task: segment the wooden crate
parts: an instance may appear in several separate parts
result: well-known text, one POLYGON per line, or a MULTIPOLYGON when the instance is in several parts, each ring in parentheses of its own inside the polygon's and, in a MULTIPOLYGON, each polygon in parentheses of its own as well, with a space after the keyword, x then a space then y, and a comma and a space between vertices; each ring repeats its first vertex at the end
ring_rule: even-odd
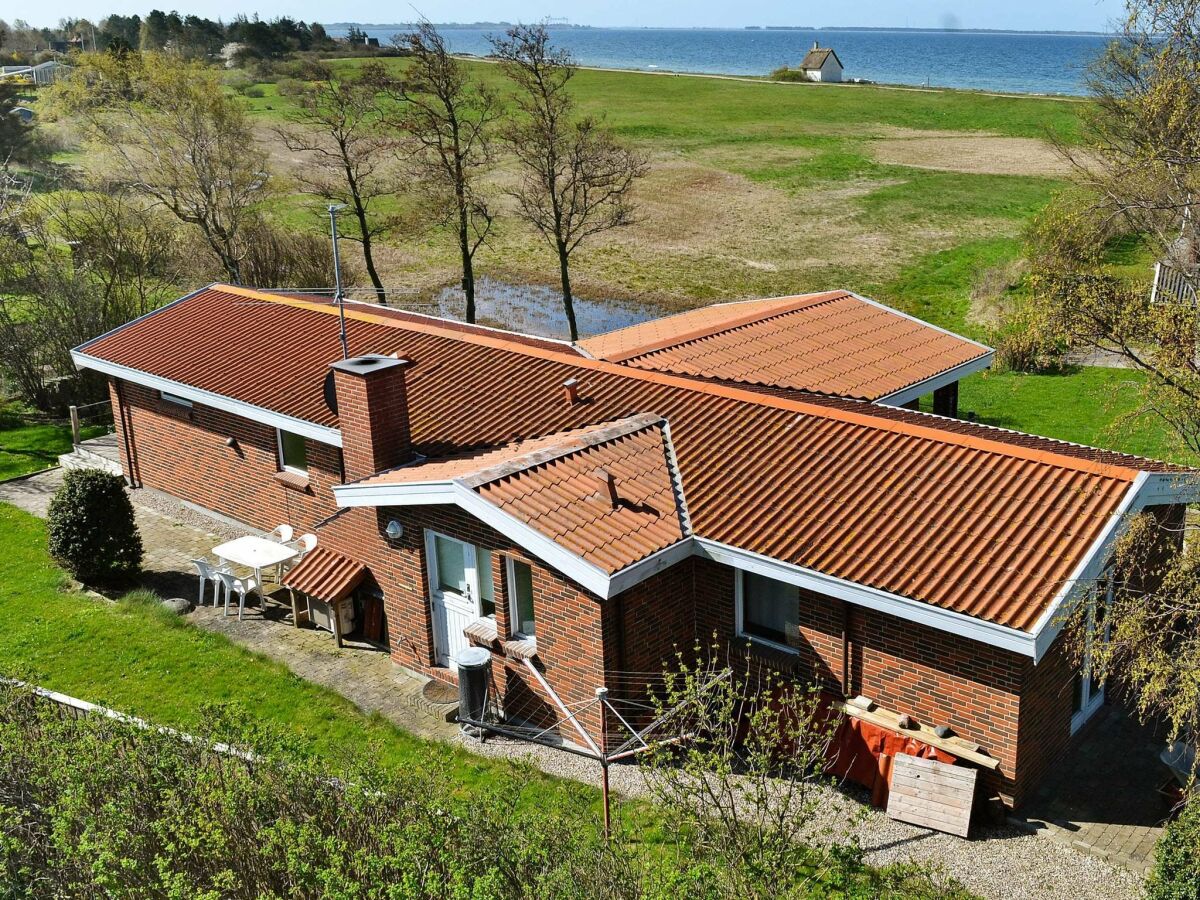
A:
POLYGON ((890 818, 964 837, 968 835, 976 786, 977 770, 903 754, 895 756, 887 811, 890 818))

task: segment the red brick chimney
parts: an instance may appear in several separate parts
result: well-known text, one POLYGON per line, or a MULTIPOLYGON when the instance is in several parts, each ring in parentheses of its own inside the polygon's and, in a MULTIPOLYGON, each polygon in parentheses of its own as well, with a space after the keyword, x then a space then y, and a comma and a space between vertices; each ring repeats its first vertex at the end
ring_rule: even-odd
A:
POLYGON ((406 398, 405 371, 410 363, 406 360, 376 355, 365 355, 340 361, 331 365, 342 440, 343 463, 347 481, 354 481, 410 461, 413 456, 406 398))

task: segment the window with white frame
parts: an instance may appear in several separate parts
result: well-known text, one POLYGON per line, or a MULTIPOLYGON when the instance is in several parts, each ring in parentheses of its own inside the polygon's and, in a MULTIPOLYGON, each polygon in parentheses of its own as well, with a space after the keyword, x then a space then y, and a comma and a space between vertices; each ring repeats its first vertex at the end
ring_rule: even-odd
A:
POLYGON ((736 620, 737 630, 740 635, 787 649, 794 650, 799 639, 799 614, 800 600, 799 587, 749 572, 739 571, 736 583, 736 620))
POLYGON ((1085 647, 1079 668, 1074 673, 1072 680, 1073 697, 1071 727, 1072 732, 1078 730, 1104 704, 1104 684, 1099 679, 1092 665, 1092 648, 1098 642, 1106 643, 1110 638, 1111 624, 1108 620, 1107 611, 1112 598, 1112 584, 1106 578, 1097 585, 1094 601, 1087 611, 1085 647))
POLYGON ((531 567, 526 563, 509 558, 508 563, 508 583, 510 603, 511 629, 516 637, 531 638, 535 636, 536 630, 533 591, 533 575, 531 567))
POLYGON ((306 475, 308 471, 306 444, 304 437, 300 435, 280 429, 277 433, 278 453, 280 467, 284 471, 302 475, 306 475))
POLYGON ((192 408, 193 404, 192 401, 184 397, 164 391, 160 391, 160 397, 163 401, 187 408, 192 408))
POLYGON ((479 611, 481 616, 495 619, 495 604, 493 578, 493 559, 491 551, 481 547, 476 547, 477 565, 477 576, 479 583, 479 611))

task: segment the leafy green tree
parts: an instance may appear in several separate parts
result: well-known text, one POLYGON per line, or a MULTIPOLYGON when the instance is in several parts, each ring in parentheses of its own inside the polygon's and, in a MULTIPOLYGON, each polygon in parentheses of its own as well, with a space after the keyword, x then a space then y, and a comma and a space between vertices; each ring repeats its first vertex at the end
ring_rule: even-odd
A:
POLYGON ((242 105, 222 90, 218 71, 201 64, 161 52, 123 55, 86 54, 67 78, 59 79, 50 92, 51 105, 80 124, 90 145, 98 152, 119 181, 156 200, 181 222, 196 228, 230 280, 241 282, 240 264, 245 252, 242 232, 268 191, 268 166, 242 105))
POLYGON ((114 584, 126 581, 140 572, 143 549, 132 506, 122 477, 94 469, 66 470, 62 484, 50 502, 47 523, 50 554, 74 576, 85 583, 114 584))

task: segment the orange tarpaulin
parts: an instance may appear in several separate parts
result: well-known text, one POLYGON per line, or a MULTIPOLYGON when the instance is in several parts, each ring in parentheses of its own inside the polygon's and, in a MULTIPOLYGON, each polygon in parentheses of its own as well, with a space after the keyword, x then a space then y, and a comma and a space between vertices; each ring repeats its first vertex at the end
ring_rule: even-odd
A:
POLYGON ((872 804, 881 807, 887 803, 892 763, 892 759, 899 753, 954 764, 957 760, 954 756, 931 746, 914 737, 897 733, 850 716, 845 716, 839 726, 830 750, 831 759, 828 771, 833 775, 861 785, 872 790, 872 804))

